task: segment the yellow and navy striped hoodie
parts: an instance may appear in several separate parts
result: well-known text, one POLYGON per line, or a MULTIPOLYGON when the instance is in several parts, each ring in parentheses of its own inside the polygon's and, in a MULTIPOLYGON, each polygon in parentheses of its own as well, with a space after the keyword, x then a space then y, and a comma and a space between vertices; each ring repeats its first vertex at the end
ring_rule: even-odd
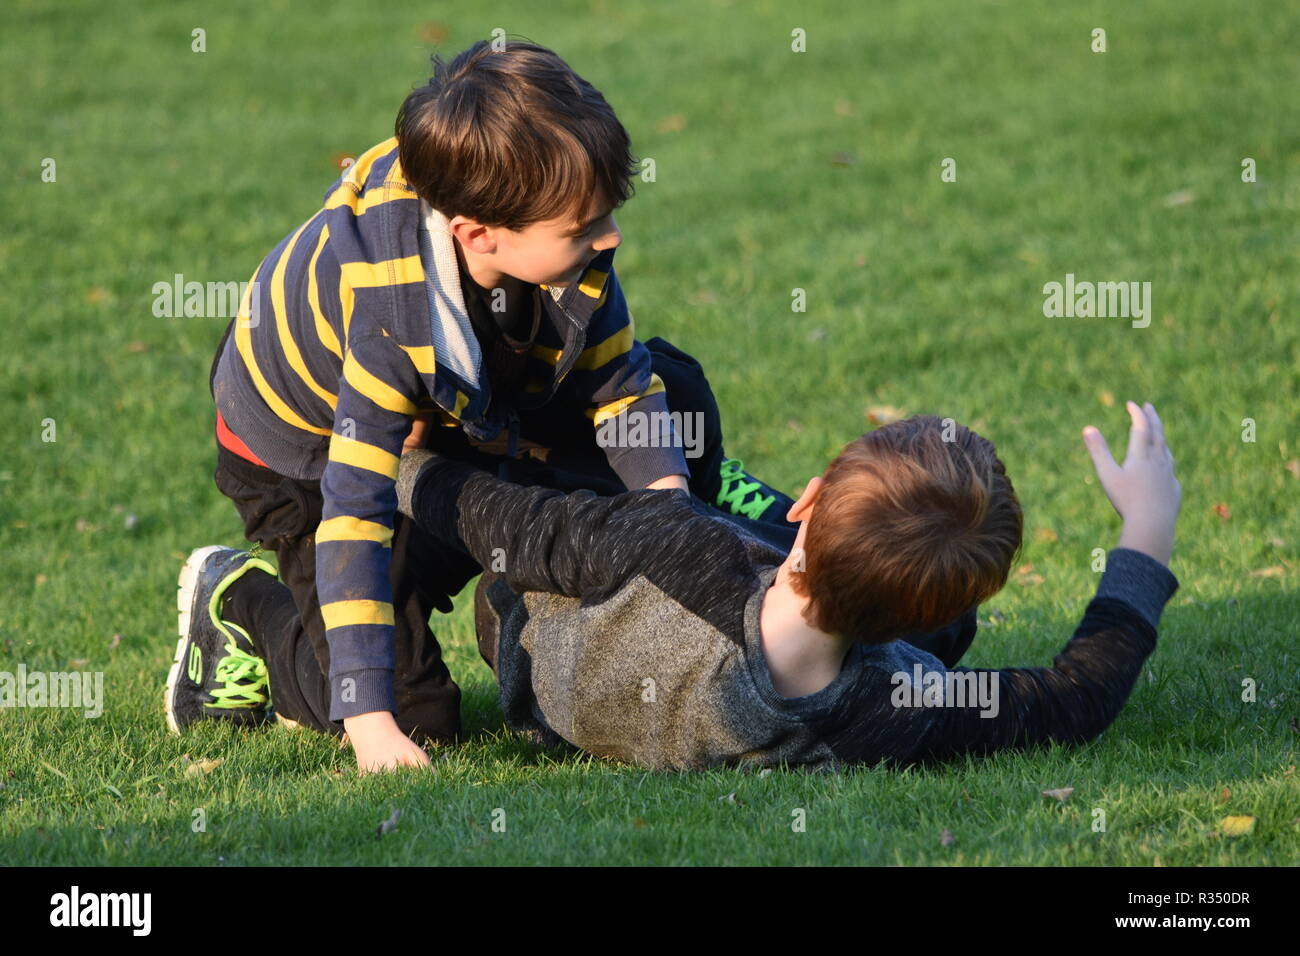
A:
MULTIPOLYGON (((217 366, 213 398, 226 425, 270 468, 289 477, 320 480, 323 518, 316 531, 316 585, 330 650, 331 720, 395 707, 392 680, 394 664, 390 559, 400 452, 417 411, 430 409, 477 440, 487 441, 507 430, 514 446, 519 415, 491 401, 481 355, 461 290, 454 245, 444 217, 419 199, 402 176, 395 137, 365 152, 326 193, 323 208, 275 247, 255 272, 217 366)), ((586 401, 587 428, 631 412, 667 412, 662 382, 651 371, 648 350, 634 338, 633 323, 613 269, 611 248, 595 256, 579 283, 563 289, 542 287, 546 317, 529 357, 524 397, 531 406, 542 406, 563 381, 586 401)), ((689 473, 680 447, 606 448, 610 465, 631 490, 668 475, 689 473)))

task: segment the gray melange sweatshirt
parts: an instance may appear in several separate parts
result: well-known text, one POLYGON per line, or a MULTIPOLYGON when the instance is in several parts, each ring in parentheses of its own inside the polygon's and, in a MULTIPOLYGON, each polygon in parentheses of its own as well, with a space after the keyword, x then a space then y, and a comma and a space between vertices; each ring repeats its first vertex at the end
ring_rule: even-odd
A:
POLYGON ((854 645, 833 683, 813 695, 788 700, 775 692, 760 644, 759 615, 762 599, 785 555, 676 490, 636 491, 612 497, 512 485, 464 464, 417 452, 404 456, 398 482, 399 509, 445 542, 464 549, 487 570, 476 594, 476 623, 481 649, 494 662, 507 725, 551 745, 566 742, 589 752, 657 769, 696 769, 719 765, 796 765, 825 770, 858 763, 899 765, 968 753, 981 754, 1053 740, 1076 744, 1094 739, 1116 718, 1156 643, 1156 624, 1179 582, 1161 563, 1136 551, 1115 548, 1081 622, 1051 668, 947 669, 936 657, 901 640, 882 645, 854 645), (974 681, 991 697, 976 698, 974 681))

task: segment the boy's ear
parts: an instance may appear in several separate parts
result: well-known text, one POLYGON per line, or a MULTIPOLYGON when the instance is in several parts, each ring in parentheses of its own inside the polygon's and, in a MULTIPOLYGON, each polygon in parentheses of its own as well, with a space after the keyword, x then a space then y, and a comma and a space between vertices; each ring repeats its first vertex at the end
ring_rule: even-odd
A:
POLYGON ((490 228, 466 217, 458 215, 449 220, 449 229, 462 246, 480 254, 489 254, 495 251, 496 247, 495 237, 490 228))
POLYGON ((811 515, 816 499, 819 495, 824 482, 821 476, 811 478, 800 497, 789 510, 787 514, 787 520, 794 522, 800 522, 805 520, 811 515))

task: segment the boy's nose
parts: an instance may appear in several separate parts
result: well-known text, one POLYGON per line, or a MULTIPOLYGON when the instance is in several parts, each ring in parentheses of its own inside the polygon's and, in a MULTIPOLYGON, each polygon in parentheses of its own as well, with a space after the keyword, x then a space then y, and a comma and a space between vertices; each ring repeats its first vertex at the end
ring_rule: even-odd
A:
POLYGON ((611 225, 609 229, 593 242, 593 249, 598 252, 609 249, 616 248, 621 244, 622 238, 621 232, 611 217, 611 225))

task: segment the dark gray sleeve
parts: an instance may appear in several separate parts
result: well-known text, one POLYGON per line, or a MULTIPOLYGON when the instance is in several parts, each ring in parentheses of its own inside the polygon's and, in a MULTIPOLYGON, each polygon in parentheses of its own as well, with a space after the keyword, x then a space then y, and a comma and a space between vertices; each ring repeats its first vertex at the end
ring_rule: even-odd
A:
POLYGON ((1114 548, 1107 557, 1106 569, 1096 591, 1097 598, 1112 598, 1126 603, 1133 607, 1153 629, 1157 627, 1164 606, 1178 588, 1178 581, 1165 565, 1141 552, 1126 548, 1114 548))
MULTIPOLYGON (((420 450, 403 456, 397 484, 399 510, 415 519, 425 531, 473 556, 483 567, 496 569, 515 591, 541 591, 593 599, 610 593, 639 573, 652 573, 664 560, 666 551, 682 550, 691 539, 691 528, 699 522, 713 523, 696 512, 688 495, 676 490, 640 490, 603 498, 588 490, 567 494, 551 489, 506 483, 477 468, 420 450)), ((693 557, 702 566, 710 563, 707 533, 693 557)))
POLYGON ((951 673, 976 675, 975 679, 988 681, 997 674, 996 716, 974 705, 937 707, 928 732, 914 755, 915 759, 944 758, 966 753, 985 754, 1002 749, 1015 749, 1049 741, 1080 744, 1094 739, 1117 718, 1156 642, 1156 627, 1163 607, 1179 586, 1176 578, 1162 564, 1136 550, 1114 549, 1108 555, 1106 572, 1071 639, 1049 668, 1007 668, 998 670, 954 668, 951 673))

